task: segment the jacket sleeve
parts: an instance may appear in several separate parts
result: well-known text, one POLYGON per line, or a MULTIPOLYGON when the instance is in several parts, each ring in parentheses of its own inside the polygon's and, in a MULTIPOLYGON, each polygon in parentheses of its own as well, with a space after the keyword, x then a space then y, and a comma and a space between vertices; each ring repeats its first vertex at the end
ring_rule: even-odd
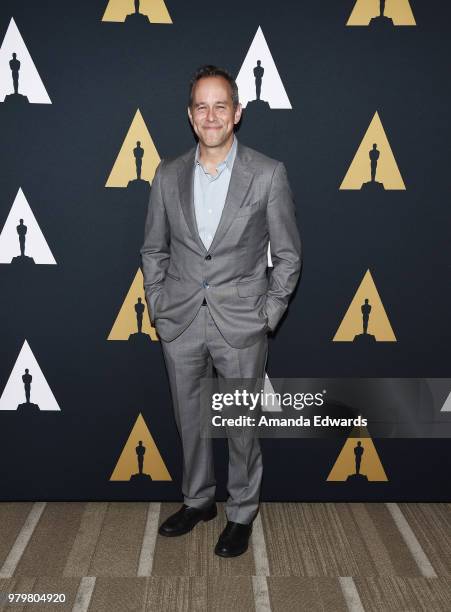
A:
POLYGON ((152 184, 144 230, 144 242, 140 250, 142 262, 142 268, 144 280, 144 289, 151 322, 154 324, 156 303, 163 284, 170 257, 169 245, 170 241, 170 229, 162 195, 161 182, 161 176, 164 160, 161 160, 156 169, 152 184))
POLYGON ((302 258, 300 237, 297 225, 293 195, 289 184, 285 165, 280 161, 274 171, 272 179, 267 209, 267 219, 269 234, 271 258, 273 265, 266 297, 265 309, 268 317, 268 325, 271 330, 275 329, 288 306, 289 299, 296 286, 300 274, 302 258))

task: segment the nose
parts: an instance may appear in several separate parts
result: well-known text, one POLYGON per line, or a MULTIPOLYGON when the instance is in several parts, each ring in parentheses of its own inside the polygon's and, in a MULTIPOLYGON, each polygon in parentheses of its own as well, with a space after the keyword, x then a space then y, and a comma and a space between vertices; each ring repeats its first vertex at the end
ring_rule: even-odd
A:
POLYGON ((207 116, 207 120, 210 121, 215 121, 215 113, 213 108, 211 106, 208 110, 207 116))

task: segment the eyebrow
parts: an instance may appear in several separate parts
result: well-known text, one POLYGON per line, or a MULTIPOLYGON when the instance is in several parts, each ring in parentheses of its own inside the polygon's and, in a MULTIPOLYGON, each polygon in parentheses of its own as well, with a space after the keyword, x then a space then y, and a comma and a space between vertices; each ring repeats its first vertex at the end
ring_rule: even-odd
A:
MULTIPOLYGON (((229 102, 226 100, 220 100, 218 101, 217 101, 213 104, 226 104, 229 102)), ((207 104, 205 103, 207 102, 198 102, 193 105, 196 107, 207 104)))

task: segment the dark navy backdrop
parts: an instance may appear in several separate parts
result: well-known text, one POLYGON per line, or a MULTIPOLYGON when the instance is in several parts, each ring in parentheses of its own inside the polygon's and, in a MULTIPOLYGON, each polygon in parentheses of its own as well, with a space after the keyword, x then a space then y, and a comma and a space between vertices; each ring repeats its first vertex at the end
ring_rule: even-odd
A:
MULTIPOLYGON (((269 111, 265 122, 244 118, 238 136, 242 142, 285 162, 295 197, 305 257, 302 277, 289 311, 271 342, 267 371, 270 377, 333 376, 450 377, 450 147, 449 106, 450 10, 446 2, 410 0, 418 27, 399 27, 387 32, 345 27, 354 0, 314 2, 231 1, 212 10, 212 2, 166 0, 174 25, 151 25, 139 35, 122 25, 101 23, 107 0, 67 2, 3 0, 0 6, 0 41, 13 16, 52 101, 52 105, 31 105, 16 113, 0 103, 0 226, 5 221, 19 186, 23 189, 59 265, 22 270, 6 265, 0 267, 1 296, 0 307, 1 342, 0 389, 4 388, 24 340, 28 340, 60 406, 61 414, 43 412, 35 416, 3 411, 0 415, 1 499, 131 499, 136 496, 127 483, 110 483, 109 478, 138 413, 142 412, 174 481, 149 485, 145 499, 180 499, 181 454, 160 346, 157 341, 140 350, 126 342, 110 342, 106 340, 122 300, 139 265, 147 201, 122 189, 106 189, 105 182, 136 110, 140 109, 161 157, 179 155, 195 143, 186 117, 187 83, 196 67, 206 62, 225 66, 236 76, 260 24, 294 110, 269 111), (407 189, 371 196, 338 188, 376 109, 380 115, 407 189), (367 347, 330 342, 365 272, 370 267, 398 341, 367 347)), ((266 500, 351 500, 345 485, 324 482, 345 440, 263 440, 264 470, 262 497, 266 500)), ((449 500, 450 443, 447 439, 421 440, 374 440, 390 482, 368 484, 364 498, 370 500, 449 500)), ((215 440, 219 495, 224 496, 227 461, 226 440, 215 440)))

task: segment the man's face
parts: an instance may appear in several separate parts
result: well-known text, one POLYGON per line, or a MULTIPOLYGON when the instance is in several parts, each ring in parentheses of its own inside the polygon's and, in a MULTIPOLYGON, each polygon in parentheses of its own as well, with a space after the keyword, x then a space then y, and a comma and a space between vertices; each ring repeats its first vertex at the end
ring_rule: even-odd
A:
POLYGON ((233 108, 231 87, 226 79, 221 76, 202 77, 194 86, 192 107, 187 109, 191 124, 201 143, 208 147, 220 147, 230 138, 235 124, 239 122, 241 115, 241 103, 235 109, 233 108))

